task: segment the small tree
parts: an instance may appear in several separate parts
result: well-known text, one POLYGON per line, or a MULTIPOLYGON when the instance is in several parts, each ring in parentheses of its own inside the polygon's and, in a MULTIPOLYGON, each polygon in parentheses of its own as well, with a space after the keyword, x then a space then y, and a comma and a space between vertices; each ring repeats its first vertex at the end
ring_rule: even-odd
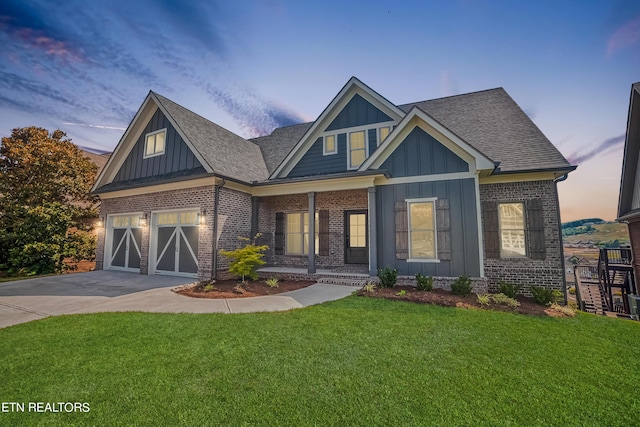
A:
POLYGON ((245 281, 245 277, 255 280, 258 278, 256 270, 257 267, 265 264, 264 257, 264 252, 268 249, 268 245, 256 245, 255 242, 258 237, 261 237, 259 233, 252 239, 239 237, 239 240, 248 242, 245 246, 231 251, 221 250, 220 253, 227 258, 232 260, 230 264, 229 271, 237 277, 242 279, 243 284, 245 281))

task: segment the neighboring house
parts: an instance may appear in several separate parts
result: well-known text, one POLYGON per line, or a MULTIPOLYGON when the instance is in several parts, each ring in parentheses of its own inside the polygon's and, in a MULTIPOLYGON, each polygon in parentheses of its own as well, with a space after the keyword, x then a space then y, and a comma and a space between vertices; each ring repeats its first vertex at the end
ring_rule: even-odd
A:
POLYGON ((617 221, 627 223, 633 256, 633 264, 636 278, 640 278, 640 170, 639 166, 640 158, 639 154, 640 150, 640 82, 632 84, 624 150, 618 209, 618 216, 617 221))
POLYGON ((466 275, 494 286, 500 281, 563 289, 564 269, 556 182, 574 169, 502 88, 396 106, 354 77, 348 82, 314 122, 274 129, 272 135, 246 140, 155 93, 149 93, 96 182, 94 192, 100 195, 105 228, 98 242, 98 268, 123 269, 148 274, 172 274, 208 278, 226 269, 227 263, 217 252, 239 246, 238 237, 263 233, 259 240, 269 245, 267 265, 302 269, 312 275, 318 269, 376 275, 378 267, 397 267, 400 275, 411 276, 418 272, 444 278, 466 275))

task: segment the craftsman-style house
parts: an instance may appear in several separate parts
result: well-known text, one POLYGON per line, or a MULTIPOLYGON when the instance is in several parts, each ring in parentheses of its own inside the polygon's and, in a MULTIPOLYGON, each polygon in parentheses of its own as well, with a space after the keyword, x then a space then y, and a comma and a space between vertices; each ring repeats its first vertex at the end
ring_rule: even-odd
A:
POLYGON ((269 245, 266 260, 269 266, 299 269, 311 275, 317 271, 349 272, 376 275, 379 267, 395 267, 403 277, 421 273, 446 279, 466 275, 491 286, 502 280, 525 285, 534 284, 562 289, 564 278, 558 198, 556 183, 574 169, 502 88, 401 105, 394 104, 354 77, 350 79, 315 121, 276 129, 270 135, 246 140, 154 92, 149 93, 96 182, 93 192, 100 196, 104 227, 99 236, 97 268, 209 278, 226 271, 226 260, 219 255, 220 249, 233 249, 240 243, 236 237, 262 234, 261 241, 269 245))

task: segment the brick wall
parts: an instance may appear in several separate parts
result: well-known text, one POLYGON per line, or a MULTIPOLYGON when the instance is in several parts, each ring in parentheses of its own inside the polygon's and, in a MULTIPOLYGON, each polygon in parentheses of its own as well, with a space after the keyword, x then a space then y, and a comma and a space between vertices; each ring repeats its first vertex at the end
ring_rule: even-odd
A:
POLYGON ((105 219, 105 228, 102 228, 98 234, 98 240, 96 256, 96 269, 102 269, 104 265, 104 243, 107 215, 134 212, 142 212, 146 214, 149 220, 149 225, 143 228, 141 255, 141 265, 140 270, 141 274, 148 274, 149 268, 149 236, 151 211, 174 209, 193 208, 201 211, 206 210, 206 223, 200 227, 198 250, 198 275, 202 278, 210 278, 212 271, 213 211, 215 187, 211 186, 175 190, 102 200, 99 215, 105 219))
POLYGON ((562 243, 559 237, 559 230, 557 204, 557 195, 553 181, 535 181, 527 182, 496 184, 480 184, 480 201, 511 202, 520 202, 540 197, 542 201, 546 246, 546 258, 542 260, 534 260, 527 258, 501 259, 487 259, 485 254, 485 275, 488 280, 489 289, 496 290, 499 280, 523 286, 523 293, 528 294, 528 287, 532 285, 561 290, 563 285, 562 252, 562 243))
MULTIPOLYGON (((368 198, 366 189, 329 192, 316 193, 316 210, 329 210, 329 256, 316 256, 316 267, 321 268, 335 268, 344 267, 344 210, 368 209, 368 198)), ((308 256, 297 256, 275 255, 273 249, 275 242, 275 212, 291 213, 308 211, 308 193, 291 195, 263 197, 259 202, 259 230, 263 235, 260 241, 270 246, 266 259, 269 265, 284 266, 299 268, 306 268, 308 264, 308 256)))
POLYGON ((228 189, 223 187, 220 191, 219 209, 218 216, 218 263, 217 268, 219 276, 224 276, 228 270, 229 264, 229 260, 225 257, 219 254, 220 249, 232 250, 245 245, 247 242, 239 239, 239 237, 246 238, 251 238, 251 195, 233 190, 228 189))

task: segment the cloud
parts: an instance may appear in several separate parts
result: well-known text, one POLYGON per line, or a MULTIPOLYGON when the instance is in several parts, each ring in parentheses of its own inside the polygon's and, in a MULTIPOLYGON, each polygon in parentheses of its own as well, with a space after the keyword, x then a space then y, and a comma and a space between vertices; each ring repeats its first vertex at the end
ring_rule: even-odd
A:
POLYGON ((605 140, 599 144, 594 148, 585 153, 576 152, 566 157, 570 164, 577 165, 583 163, 589 160, 595 156, 608 150, 618 146, 624 143, 625 139, 625 135, 623 134, 605 140))
POLYGON ((607 46, 607 56, 611 57, 618 51, 624 49, 637 43, 640 41, 640 16, 638 16, 617 29, 610 37, 607 46))
POLYGON ((460 92, 457 82, 453 76, 448 70, 444 70, 441 74, 441 83, 443 92, 443 96, 450 96, 459 94, 460 92))
POLYGON ((110 130, 114 130, 123 131, 127 129, 123 127, 120 127, 101 125, 85 124, 81 123, 63 122, 64 125, 72 126, 76 126, 92 128, 110 130))

